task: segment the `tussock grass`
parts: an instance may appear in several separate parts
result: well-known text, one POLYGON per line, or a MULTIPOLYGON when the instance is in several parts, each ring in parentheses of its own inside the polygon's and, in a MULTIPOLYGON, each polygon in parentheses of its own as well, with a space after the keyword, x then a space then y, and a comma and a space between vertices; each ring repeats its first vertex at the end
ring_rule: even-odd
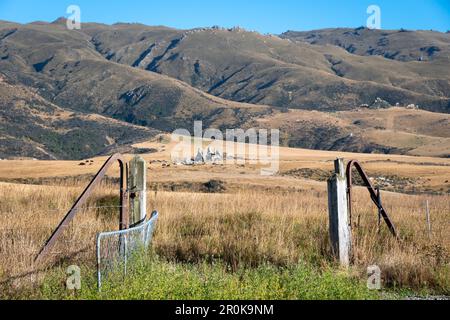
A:
MULTIPOLYGON (((358 298, 372 297, 358 291, 367 278, 366 270, 369 265, 378 264, 382 270, 383 284, 386 289, 407 290, 443 294, 450 294, 450 207, 450 196, 416 196, 385 193, 383 200, 402 237, 400 243, 394 240, 383 225, 377 230, 377 214, 364 190, 356 190, 354 200, 354 266, 348 271, 336 273, 338 269, 329 249, 327 199, 325 190, 313 192, 257 192, 243 188, 239 192, 215 194, 166 192, 148 192, 149 209, 159 209, 160 216, 152 247, 158 258, 143 268, 143 273, 130 278, 131 293, 120 286, 106 296, 93 295, 93 289, 81 294, 83 298, 246 298, 272 298, 269 286, 280 287, 280 291, 275 290, 273 298, 358 298), (427 233, 423 204, 426 199, 430 199, 433 231, 431 237, 427 233), (355 296, 347 293, 350 287, 356 290, 355 296), (147 268, 156 268, 157 272, 147 272, 147 268), (179 284, 175 279, 188 279, 179 284), (309 278, 305 274, 314 274, 309 278)), ((85 266, 87 274, 94 274, 95 236, 100 231, 117 230, 119 209, 106 212, 101 209, 84 209, 65 233, 61 242, 54 251, 49 267, 43 269, 32 264, 33 258, 49 235, 82 190, 77 184, 71 187, 0 184, 0 286, 5 297, 31 296, 43 291, 42 298, 65 298, 64 282, 59 281, 57 274, 71 263, 85 266), (55 279, 53 283, 49 278, 51 274, 55 279)), ((110 184, 104 184, 93 196, 88 206, 114 205, 118 190, 110 184)))

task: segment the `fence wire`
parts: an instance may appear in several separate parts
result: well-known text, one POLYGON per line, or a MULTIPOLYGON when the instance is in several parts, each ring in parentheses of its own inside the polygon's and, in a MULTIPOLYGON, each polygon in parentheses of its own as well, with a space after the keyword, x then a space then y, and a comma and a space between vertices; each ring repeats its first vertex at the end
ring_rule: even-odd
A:
POLYGON ((145 252, 151 244, 153 233, 158 218, 158 214, 155 210, 152 214, 151 218, 136 227, 120 231, 101 233, 97 235, 97 269, 98 287, 101 291, 102 282, 110 275, 116 275, 119 271, 126 275, 129 261, 133 254, 141 251, 145 252))

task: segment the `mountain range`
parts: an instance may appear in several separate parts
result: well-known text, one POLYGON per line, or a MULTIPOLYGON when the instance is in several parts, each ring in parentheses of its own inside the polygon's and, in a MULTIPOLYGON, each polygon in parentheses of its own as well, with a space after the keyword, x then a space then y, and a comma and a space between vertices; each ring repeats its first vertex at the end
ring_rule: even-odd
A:
POLYGON ((282 144, 294 147, 361 152, 393 153, 448 157, 450 153, 450 34, 431 31, 348 29, 329 29, 306 32, 289 31, 280 35, 264 35, 239 28, 226 29, 218 27, 179 30, 166 27, 119 23, 112 25, 85 23, 80 30, 67 30, 65 19, 61 18, 51 23, 39 22, 24 25, 0 20, 0 158, 29 157, 40 159, 79 159, 101 154, 151 138, 162 132, 170 132, 177 128, 191 129, 195 120, 203 120, 204 126, 222 129, 240 127, 281 128, 282 144))

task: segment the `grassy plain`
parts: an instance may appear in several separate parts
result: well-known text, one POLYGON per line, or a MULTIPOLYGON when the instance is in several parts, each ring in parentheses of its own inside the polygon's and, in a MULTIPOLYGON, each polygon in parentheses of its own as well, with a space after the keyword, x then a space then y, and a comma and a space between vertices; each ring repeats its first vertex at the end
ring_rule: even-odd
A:
POLYGON ((133 298, 158 299, 165 298, 262 299, 365 299, 394 297, 398 294, 450 294, 450 184, 450 159, 383 155, 352 154, 281 148, 280 174, 272 177, 260 176, 261 165, 174 166, 168 159, 174 143, 163 139, 135 146, 142 148, 153 148, 158 152, 143 155, 149 162, 148 208, 160 211, 160 217, 154 238, 152 256, 146 257, 125 284, 111 284, 111 288, 99 296, 95 289, 95 237, 98 232, 118 229, 117 189, 114 179, 118 173, 112 169, 110 177, 95 193, 84 210, 80 212, 55 249, 48 264, 44 266, 35 266, 32 261, 42 245, 88 182, 90 176, 98 170, 105 158, 94 158, 91 165, 77 161, 0 161, 0 261, 1 298, 105 298, 110 299, 133 298), (335 157, 360 160, 374 179, 384 185, 383 201, 401 235, 401 241, 393 240, 383 224, 378 232, 376 208, 371 204, 367 191, 357 187, 354 199, 354 265, 348 270, 339 269, 329 250, 326 176, 332 169, 335 157), (71 296, 64 288, 65 267, 74 264, 83 266, 85 286, 79 295, 71 296), (367 267, 374 264, 381 266, 383 282, 383 292, 371 292, 366 289, 367 267), (432 233, 427 232, 424 204, 426 200, 430 202, 432 233), (220 189, 209 188, 211 180, 219 183, 220 189))

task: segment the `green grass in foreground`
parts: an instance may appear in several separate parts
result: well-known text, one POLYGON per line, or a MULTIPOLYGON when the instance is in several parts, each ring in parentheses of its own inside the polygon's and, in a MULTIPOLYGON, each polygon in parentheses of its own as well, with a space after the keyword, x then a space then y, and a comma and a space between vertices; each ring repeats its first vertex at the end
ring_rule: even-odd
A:
POLYGON ((278 300, 343 299, 347 300, 356 299, 379 299, 381 293, 367 290, 365 283, 351 278, 344 273, 338 273, 330 270, 319 272, 301 264, 292 267, 280 269, 269 265, 263 266, 253 269, 243 269, 233 273, 227 272, 225 267, 220 264, 207 264, 189 265, 172 263, 155 259, 137 261, 125 281, 109 281, 103 285, 102 292, 98 292, 93 270, 83 270, 83 274, 91 275, 82 279, 82 290, 75 294, 67 291, 64 285, 65 274, 64 270, 55 271, 52 275, 47 277, 39 291, 38 299, 96 299, 119 300, 124 299, 161 300, 234 300, 238 299, 249 300, 278 300))

